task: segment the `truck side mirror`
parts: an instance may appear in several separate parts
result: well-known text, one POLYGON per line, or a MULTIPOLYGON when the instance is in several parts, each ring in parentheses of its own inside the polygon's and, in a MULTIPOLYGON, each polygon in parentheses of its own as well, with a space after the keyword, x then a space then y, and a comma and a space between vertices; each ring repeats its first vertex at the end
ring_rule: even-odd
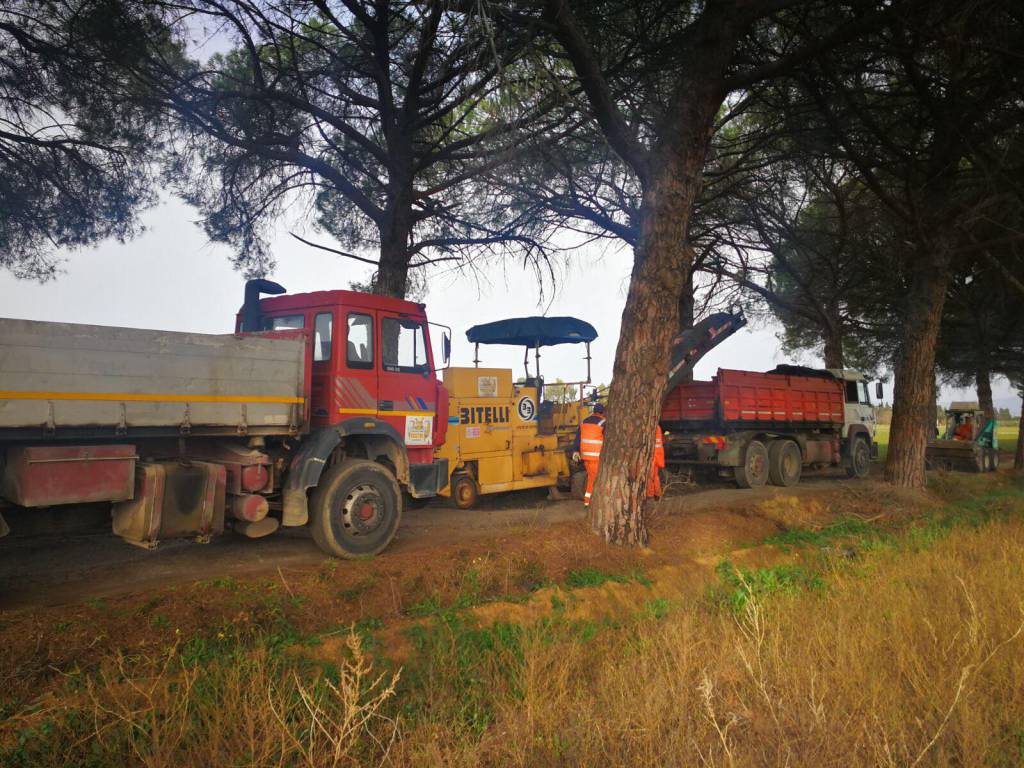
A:
POLYGON ((451 337, 447 334, 443 334, 442 346, 443 356, 445 367, 449 364, 451 353, 451 337))
POLYGON ((876 382, 875 390, 876 400, 881 403, 884 395, 883 385, 881 381, 876 382))

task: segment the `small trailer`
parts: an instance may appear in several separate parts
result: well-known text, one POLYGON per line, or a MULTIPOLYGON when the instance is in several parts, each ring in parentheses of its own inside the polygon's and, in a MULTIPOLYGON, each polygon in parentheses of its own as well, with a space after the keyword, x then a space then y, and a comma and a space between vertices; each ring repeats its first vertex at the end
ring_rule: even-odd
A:
POLYGON ((867 476, 871 458, 877 450, 874 441, 876 418, 863 375, 852 371, 811 369, 794 366, 781 366, 767 373, 720 369, 711 381, 682 382, 671 389, 665 401, 660 421, 665 436, 667 466, 708 468, 731 475, 740 487, 749 488, 771 483, 782 486, 798 484, 804 467, 844 466, 851 477, 867 476))

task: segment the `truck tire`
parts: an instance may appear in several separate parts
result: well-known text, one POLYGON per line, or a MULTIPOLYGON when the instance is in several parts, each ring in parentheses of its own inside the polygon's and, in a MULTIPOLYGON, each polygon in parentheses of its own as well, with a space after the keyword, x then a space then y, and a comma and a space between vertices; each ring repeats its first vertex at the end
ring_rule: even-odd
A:
POLYGON ((870 471, 870 447, 868 441, 862 437, 856 437, 853 442, 848 460, 845 468, 848 477, 860 479, 867 477, 870 471))
POLYGON ((764 486, 767 482, 769 477, 769 462, 768 451, 763 443, 753 439, 747 446, 743 464, 734 468, 734 477, 738 486, 742 488, 751 488, 764 486))
POLYGON ((802 456, 799 446, 792 440, 779 439, 772 441, 769 445, 769 475, 771 483, 778 486, 789 487, 799 483, 802 472, 802 456))
POLYGON ((348 559, 375 555, 384 550, 392 540, 400 524, 403 499, 397 480, 387 468, 375 462, 359 459, 346 459, 325 471, 311 497, 312 519, 311 527, 314 540, 320 549, 332 556, 348 559))
POLYGON ((472 509, 476 504, 479 497, 479 490, 476 482, 472 476, 468 474, 459 474, 452 477, 452 490, 451 495, 457 507, 461 509, 472 509))

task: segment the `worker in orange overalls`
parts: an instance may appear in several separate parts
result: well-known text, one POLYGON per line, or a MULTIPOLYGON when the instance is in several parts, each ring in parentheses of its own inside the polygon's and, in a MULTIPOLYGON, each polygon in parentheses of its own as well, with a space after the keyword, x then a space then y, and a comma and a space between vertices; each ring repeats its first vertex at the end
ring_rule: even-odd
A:
POLYGON ((649 498, 655 497, 660 498, 662 495, 662 491, 659 471, 665 467, 665 454, 663 433, 659 425, 656 425, 655 441, 651 473, 647 485, 646 495, 649 498))
POLYGON ((594 483, 598 471, 601 450, 603 445, 603 436, 606 420, 604 416, 605 407, 599 403, 593 407, 593 413, 582 421, 577 433, 576 448, 576 457, 583 461, 587 474, 587 486, 584 498, 585 506, 589 506, 592 495, 594 483))
POLYGON ((954 435, 954 440, 969 441, 973 440, 973 420, 971 414, 966 414, 964 419, 956 428, 954 435))

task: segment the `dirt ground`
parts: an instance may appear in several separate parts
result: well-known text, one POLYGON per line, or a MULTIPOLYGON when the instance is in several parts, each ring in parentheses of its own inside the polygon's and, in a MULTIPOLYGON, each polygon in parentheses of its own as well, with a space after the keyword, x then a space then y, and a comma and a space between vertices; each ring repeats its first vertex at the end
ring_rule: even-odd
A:
MULTIPOLYGON (((328 559, 317 549, 306 529, 298 528, 255 541, 227 534, 204 546, 188 541, 166 541, 153 551, 136 548, 103 530, 70 535, 12 536, 0 540, 0 611, 37 606, 67 605, 95 599, 144 594, 213 578, 285 578, 285 574, 301 575, 326 566, 328 559)), ((423 569, 467 545, 499 550, 512 542, 537 541, 539 546, 589 548, 593 543, 584 531, 584 509, 578 501, 548 501, 543 491, 484 497, 478 509, 463 511, 438 500, 420 510, 407 510, 398 535, 390 547, 372 562, 390 570, 423 569)), ((770 487, 746 491, 724 484, 696 489, 690 486, 663 499, 652 508, 652 551, 658 554, 678 532, 663 530, 665 518, 685 518, 685 528, 678 533, 686 540, 686 554, 697 554, 764 538, 781 529, 782 523, 755 511, 765 502, 809 497, 844 489, 855 493, 867 486, 835 473, 806 478, 792 490, 770 487)), ((367 564, 341 563, 329 567, 358 572, 367 564)))

